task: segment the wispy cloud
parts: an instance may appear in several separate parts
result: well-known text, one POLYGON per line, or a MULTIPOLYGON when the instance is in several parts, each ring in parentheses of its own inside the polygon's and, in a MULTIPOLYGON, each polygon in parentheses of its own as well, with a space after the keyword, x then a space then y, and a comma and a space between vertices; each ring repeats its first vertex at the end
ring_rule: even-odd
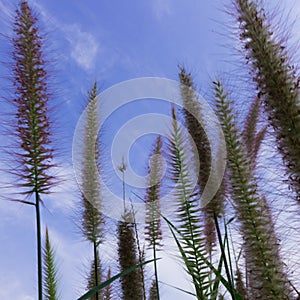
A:
POLYGON ((61 182, 57 185, 52 188, 52 193, 47 196, 48 203, 51 204, 51 209, 58 209, 67 214, 74 211, 79 200, 80 191, 76 180, 74 172, 73 165, 69 163, 64 163, 58 162, 58 166, 55 170, 54 175, 56 175, 61 182))
POLYGON ((85 32, 81 30, 79 24, 74 24, 72 25, 66 25, 62 27, 68 41, 69 41, 72 48, 71 52, 71 56, 79 66, 86 70, 89 70, 93 68, 97 55, 99 51, 99 46, 97 41, 95 37, 91 33, 85 32))
POLYGON ((153 11, 155 15, 158 19, 162 19, 164 17, 172 14, 172 2, 169 0, 157 0, 153 1, 153 11))
POLYGON ((45 8, 39 3, 35 0, 31 0, 31 3, 37 8, 40 15, 45 24, 51 23, 51 25, 62 32, 64 37, 66 38, 69 43, 71 47, 70 55, 73 60, 82 68, 86 71, 92 69, 95 65, 96 59, 98 54, 100 50, 99 44, 97 40, 93 34, 82 30, 80 25, 76 23, 72 24, 69 24, 62 22, 53 16, 49 14, 45 8))

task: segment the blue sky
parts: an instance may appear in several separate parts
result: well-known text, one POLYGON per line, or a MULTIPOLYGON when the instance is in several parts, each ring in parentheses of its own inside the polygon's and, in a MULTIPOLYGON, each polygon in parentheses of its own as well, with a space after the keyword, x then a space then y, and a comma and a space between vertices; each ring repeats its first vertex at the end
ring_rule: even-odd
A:
MULTIPOLYGON (((202 1, 196 0, 182 1, 178 0, 124 1, 93 0, 79 1, 47 0, 43 1, 31 0, 28 2, 38 14, 42 30, 46 33, 46 52, 51 62, 51 73, 53 80, 54 102, 58 108, 56 115, 57 123, 57 145, 62 149, 57 158, 60 167, 58 171, 66 180, 45 200, 46 207, 42 208, 43 226, 49 225, 50 234, 56 249, 61 285, 61 299, 76 299, 83 291, 84 267, 91 255, 90 246, 83 242, 74 223, 74 213, 78 199, 77 188, 74 180, 71 155, 74 129, 84 105, 87 91, 97 79, 101 91, 122 81, 138 77, 151 76, 164 77, 177 80, 177 64, 183 64, 192 72, 198 87, 202 89, 204 95, 209 94, 205 88, 216 74, 230 74, 237 66, 231 63, 238 58, 234 49, 237 41, 228 37, 232 20, 222 10, 232 2, 225 0, 202 1)), ((36 299, 35 238, 35 222, 33 208, 1 200, 0 207, 0 299, 32 300, 36 299)), ((175 258, 166 251, 161 267, 161 280, 174 285, 192 290, 187 278, 175 258)), ((127 112, 121 110, 114 115, 108 124, 109 135, 116 131, 117 126, 133 115, 153 111, 153 102, 149 101, 137 107, 129 107, 127 112)), ((0 0, 0 32, 9 35, 11 31, 10 24, 18 1, 0 0)), ((286 0, 282 7, 286 7, 285 15, 292 8, 289 19, 291 21, 300 16, 300 4, 295 0, 286 0)), ((164 286, 162 300, 171 299, 192 299, 190 297, 164 286)), ((142 138, 134 147, 144 150, 145 156, 132 159, 137 164, 143 164, 143 158, 148 157, 147 148, 150 142, 142 138)), ((1 37, 0 53, 3 61, 7 56, 6 38, 1 37)), ((8 84, 3 78, 8 71, 0 64, 0 87, 8 84)), ((296 21, 293 29, 294 37, 299 40, 300 22, 296 21)), ((8 195, 14 191, 11 187, 5 190, 8 195)), ((108 259, 112 256, 109 252, 103 255, 108 259)), ((10 142, 3 138, 2 144, 10 142)), ((166 111, 165 107, 161 105, 160 110, 166 111)), ((138 171, 143 175, 143 169, 138 171)), ((143 166, 147 166, 146 159, 143 166)), ((112 235, 109 240, 114 240, 112 235)))

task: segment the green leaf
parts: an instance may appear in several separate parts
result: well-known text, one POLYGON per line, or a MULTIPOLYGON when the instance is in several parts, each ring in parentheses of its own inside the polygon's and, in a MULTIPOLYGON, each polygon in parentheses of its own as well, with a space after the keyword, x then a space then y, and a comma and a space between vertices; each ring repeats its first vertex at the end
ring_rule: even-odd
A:
MULTIPOLYGON (((102 283, 96 287, 89 291, 85 294, 76 300, 84 300, 88 299, 102 289, 107 286, 111 283, 119 278, 128 274, 134 271, 144 265, 150 263, 154 261, 153 259, 145 262, 132 267, 112 277, 106 281, 102 283)), ((159 260, 159 259, 160 258, 156 259, 159 260)))
POLYGON ((173 288, 177 290, 192 296, 197 297, 196 294, 193 293, 188 291, 172 285, 161 281, 158 282, 173 288))

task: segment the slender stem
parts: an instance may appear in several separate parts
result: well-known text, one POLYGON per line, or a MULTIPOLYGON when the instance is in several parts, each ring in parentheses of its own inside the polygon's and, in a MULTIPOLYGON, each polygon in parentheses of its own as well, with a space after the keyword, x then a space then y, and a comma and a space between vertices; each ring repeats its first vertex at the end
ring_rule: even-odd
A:
POLYGON ((157 261, 156 258, 156 245, 154 241, 153 247, 153 251, 154 265, 155 276, 155 280, 157 295, 157 299, 160 300, 159 288, 158 279, 157 261))
POLYGON ((41 233, 41 229, 40 212, 40 208, 39 203, 40 205, 40 200, 38 191, 36 191, 35 194, 36 201, 35 205, 36 209, 36 219, 37 239, 37 250, 38 270, 38 299, 41 300, 43 299, 43 292, 42 287, 43 289, 42 278, 42 252, 41 233))
MULTIPOLYGON (((230 273, 232 281, 232 285, 234 288, 234 278, 232 264, 230 248, 228 236, 227 225, 225 221, 225 218, 224 220, 224 224, 226 240, 227 240, 226 246, 228 255, 228 260, 230 269, 230 273)), ((217 221, 217 217, 218 216, 214 215, 215 220, 217 221)), ((218 226, 219 228, 219 225, 218 226)))
MULTIPOLYGON (((138 251, 139 264, 141 264, 143 263, 143 257, 140 245, 139 237, 137 227, 136 221, 135 214, 132 202, 131 203, 131 207, 133 215, 133 221, 135 234, 137 247, 138 251)), ((141 277, 143 292, 143 299, 146 300, 146 291, 145 287, 144 272, 144 267, 141 265, 140 269, 141 271, 141 277)))
MULTIPOLYGON (((95 279, 95 287, 99 285, 98 270, 98 262, 97 258, 98 258, 97 252, 97 248, 96 241, 93 242, 94 256, 94 263, 95 279)), ((96 299, 97 300, 99 300, 99 295, 98 291, 95 295, 96 299)))
POLYGON ((124 212, 125 214, 126 209, 126 205, 125 196, 126 198, 125 191, 126 193, 125 188, 125 172, 127 167, 124 160, 124 155, 122 158, 122 162, 120 166, 118 168, 121 173, 122 171, 122 182, 123 194, 123 198, 124 212))
POLYGON ((124 174, 125 170, 123 170, 122 175, 122 184, 123 198, 124 212, 124 214, 126 210, 125 197, 126 197, 125 192, 125 176, 124 174))

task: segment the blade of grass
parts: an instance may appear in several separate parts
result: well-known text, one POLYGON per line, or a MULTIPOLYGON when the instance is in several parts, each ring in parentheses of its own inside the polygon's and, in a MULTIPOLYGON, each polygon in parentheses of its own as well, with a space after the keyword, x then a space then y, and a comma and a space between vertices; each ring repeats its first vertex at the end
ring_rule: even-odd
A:
MULTIPOLYGON (((232 291, 234 287, 233 284, 233 278, 231 275, 228 264, 227 259, 224 248, 222 242, 222 238, 221 234, 220 229, 216 215, 214 213, 214 220, 216 229, 219 242, 221 253, 222 257, 223 257, 225 269, 228 281, 228 282, 230 285, 230 290, 232 291)), ((235 298, 235 297, 234 293, 231 293, 231 294, 234 300, 235 298)), ((227 235, 226 233, 226 237, 227 239, 227 235)))
MULTIPOLYGON (((88 299, 102 289, 107 286, 111 283, 119 278, 128 274, 134 271, 144 265, 150 263, 154 261, 153 259, 140 264, 138 264, 114 276, 102 283, 96 287, 89 291, 79 298, 76 300, 86 300, 88 299)), ((159 260, 160 258, 156 259, 159 260)))
POLYGON ((188 291, 172 285, 161 281, 158 282, 173 288, 177 290, 192 296, 197 297, 196 294, 193 293, 188 291))
POLYGON ((229 262, 230 271, 230 275, 232 280, 232 284, 234 287, 234 275, 233 271, 231 255, 230 250, 229 244, 228 233, 227 227, 230 223, 232 221, 230 221, 226 223, 225 218, 224 220, 225 235, 227 240, 227 241, 226 245, 228 258, 229 262))
MULTIPOLYGON (((216 278, 216 279, 213 286, 212 293, 212 299, 210 300, 216 300, 218 295, 219 288, 220 282, 219 278, 216 278)), ((220 258, 217 270, 221 273, 223 262, 223 257, 221 253, 220 258)), ((225 247, 227 236, 226 238, 226 233, 224 239, 223 243, 223 247, 225 247)))
MULTIPOLYGON (((243 298, 231 285, 213 265, 199 252, 198 253, 198 254, 205 262, 208 267, 213 271, 217 278, 221 281, 224 286, 232 296, 234 300, 243 300, 243 298)), ((186 257, 183 249, 175 233, 176 232, 180 235, 181 235, 180 231, 165 217, 162 214, 162 217, 167 223, 170 229, 174 239, 178 247, 181 254, 183 255, 183 259, 185 259, 184 257, 186 257)))
MULTIPOLYGON (((221 259, 217 269, 200 253, 198 253, 205 262, 207 266, 211 269, 219 280, 225 287, 232 296, 232 299, 237 300, 243 300, 243 298, 232 286, 222 275, 221 272, 221 263, 222 265, 221 259)), ((175 232, 182 236, 181 232, 163 215, 160 213, 161 217, 165 220, 169 227, 176 243, 184 261, 185 260, 187 259, 183 249, 177 237, 176 236, 175 232)), ((137 194, 135 194, 136 196, 142 200, 144 200, 137 194)), ((229 224, 232 220, 230 219, 228 223, 229 224)), ((225 240, 224 238, 224 242, 225 244, 225 240)), ((223 256, 221 253, 221 257, 223 256)))

